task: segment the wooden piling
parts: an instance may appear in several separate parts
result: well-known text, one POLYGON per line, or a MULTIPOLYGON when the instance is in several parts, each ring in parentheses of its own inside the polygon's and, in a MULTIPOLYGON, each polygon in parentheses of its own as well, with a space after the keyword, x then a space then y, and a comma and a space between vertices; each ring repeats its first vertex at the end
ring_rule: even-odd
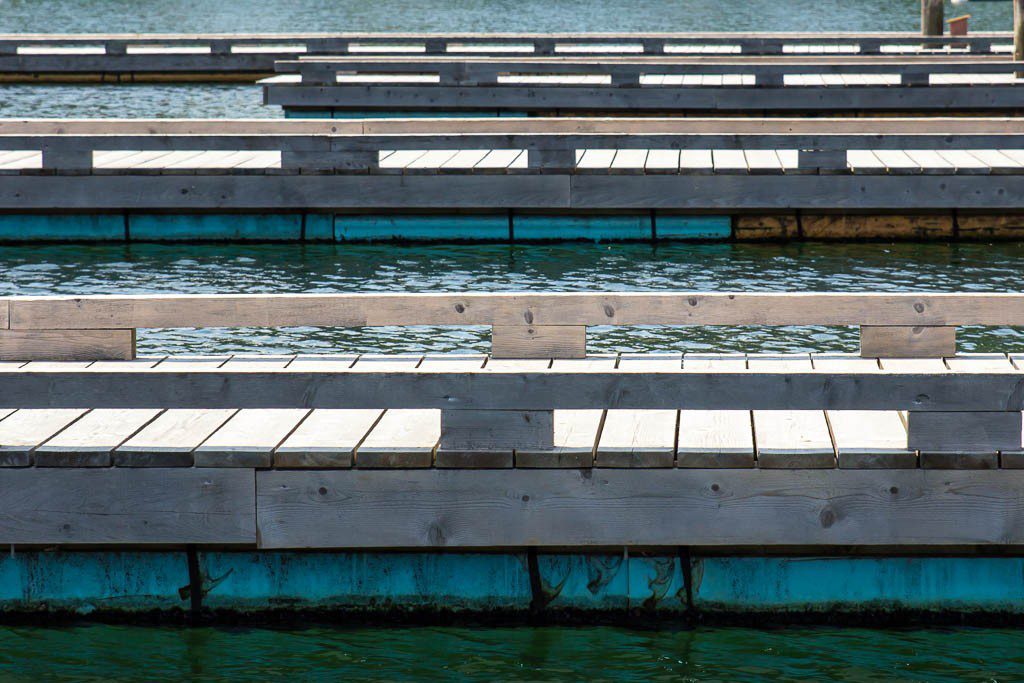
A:
POLYGON ((944 11, 943 0, 921 0, 921 29, 922 35, 929 36, 937 35, 940 36, 943 34, 943 13, 944 11))

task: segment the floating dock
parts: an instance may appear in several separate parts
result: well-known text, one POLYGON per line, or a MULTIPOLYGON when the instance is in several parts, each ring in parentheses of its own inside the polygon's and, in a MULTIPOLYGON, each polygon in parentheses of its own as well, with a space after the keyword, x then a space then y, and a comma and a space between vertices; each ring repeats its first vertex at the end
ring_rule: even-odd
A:
POLYGON ((467 241, 725 239, 976 239, 1017 238, 1024 223, 1024 133, 1017 118, 827 119, 575 119, 506 119, 314 121, 11 121, 0 123, 0 240, 9 241, 58 240, 390 240, 467 241))
POLYGON ((456 294, 17 297, 0 300, 0 374, 0 542, 12 550, 0 563, 0 611, 323 611, 339 613, 606 611, 619 614, 826 613, 1017 614, 1024 610, 1021 590, 1022 384, 1024 360, 1019 354, 957 354, 957 324, 1022 324, 1024 296, 1017 294, 709 294, 676 292, 596 294, 456 294), (217 325, 396 325, 492 325, 492 352, 486 355, 133 357, 135 328, 217 325), (588 324, 795 324, 861 325, 861 354, 632 354, 585 356, 588 324))
POLYGON ((990 55, 1012 54, 1013 38, 1008 31, 957 36, 922 36, 909 33, 797 33, 768 34, 710 33, 616 34, 457 33, 451 34, 366 33, 189 34, 0 34, 0 79, 10 82, 140 82, 155 81, 210 82, 228 81, 251 82, 258 77, 274 75, 274 62, 304 55, 463 55, 570 56, 583 54, 614 55, 840 55, 849 56, 937 54, 990 55))
POLYGON ((777 57, 678 55, 670 58, 636 57, 487 58, 483 57, 307 57, 275 63, 280 75, 262 80, 265 104, 282 106, 288 116, 359 117, 382 111, 392 116, 409 111, 422 116, 476 113, 490 116, 573 115, 856 115, 894 113, 1014 114, 1024 109, 1024 92, 1016 75, 1020 65, 1000 55, 946 56, 797 56, 777 57))

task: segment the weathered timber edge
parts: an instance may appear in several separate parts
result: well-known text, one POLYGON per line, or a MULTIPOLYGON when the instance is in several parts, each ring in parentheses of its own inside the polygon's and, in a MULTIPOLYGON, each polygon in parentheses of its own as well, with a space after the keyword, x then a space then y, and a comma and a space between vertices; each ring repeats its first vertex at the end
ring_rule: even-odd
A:
POLYGON ((0 186, 0 210, 11 212, 120 210, 205 211, 259 209, 281 210, 292 209, 331 210, 360 209, 509 209, 566 210, 666 209, 721 212, 752 211, 788 211, 795 208, 829 211, 914 211, 951 209, 1020 210, 1024 187, 1024 176, 1004 175, 891 176, 851 175, 712 175, 708 176, 529 174, 486 175, 432 174, 426 175, 68 175, 8 176, 0 186))
POLYGON ((518 327, 621 325, 838 325, 942 327, 960 325, 1024 325, 1024 293, 980 293, 705 292, 671 291, 667 292, 560 292, 255 294, 24 296, 0 297, 0 326, 16 330, 123 328, 293 326, 492 325, 518 327))
POLYGON ((189 372, 74 370, 5 372, 0 407, 19 408, 358 408, 496 410, 675 409, 993 411, 1024 411, 1024 374, 1017 371, 968 373, 820 372, 620 372, 453 372, 409 371, 375 372, 291 371, 287 369, 273 372, 216 370, 189 372))
POLYGON ((254 471, 250 469, 29 469, 0 470, 0 545, 125 546, 190 544, 275 549, 336 548, 381 548, 665 547, 694 546, 722 548, 863 546, 941 548, 1024 546, 1024 471, 853 470, 440 470, 254 471))

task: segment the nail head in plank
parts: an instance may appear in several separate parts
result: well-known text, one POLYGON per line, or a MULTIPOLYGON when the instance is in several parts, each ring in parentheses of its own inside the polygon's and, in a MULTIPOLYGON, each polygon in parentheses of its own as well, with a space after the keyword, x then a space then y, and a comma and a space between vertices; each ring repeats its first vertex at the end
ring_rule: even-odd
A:
POLYGON ((112 454, 114 450, 159 415, 161 411, 157 409, 97 409, 89 412, 37 448, 34 454, 36 467, 109 467, 112 463, 112 454))
POLYGON ((193 465, 193 451, 232 417, 236 411, 229 409, 168 409, 114 451, 112 464, 123 467, 188 467, 193 465))

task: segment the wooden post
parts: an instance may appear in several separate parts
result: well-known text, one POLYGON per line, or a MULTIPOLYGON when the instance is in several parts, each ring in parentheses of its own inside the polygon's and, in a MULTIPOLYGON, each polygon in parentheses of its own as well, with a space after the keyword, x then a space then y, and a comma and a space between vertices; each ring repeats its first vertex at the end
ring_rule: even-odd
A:
POLYGON ((861 357, 898 358, 941 358, 956 355, 956 326, 861 326, 860 331, 861 357))
MULTIPOLYGON (((1014 54, 1013 58, 1015 62, 1024 62, 1024 0, 1013 0, 1013 18, 1014 54)), ((1020 71, 1015 72, 1015 78, 1019 78, 1024 77, 1024 68, 1020 71)))
POLYGON ((943 0, 921 0, 921 29, 922 35, 929 36, 941 36, 943 33, 943 13, 944 11, 943 0))

